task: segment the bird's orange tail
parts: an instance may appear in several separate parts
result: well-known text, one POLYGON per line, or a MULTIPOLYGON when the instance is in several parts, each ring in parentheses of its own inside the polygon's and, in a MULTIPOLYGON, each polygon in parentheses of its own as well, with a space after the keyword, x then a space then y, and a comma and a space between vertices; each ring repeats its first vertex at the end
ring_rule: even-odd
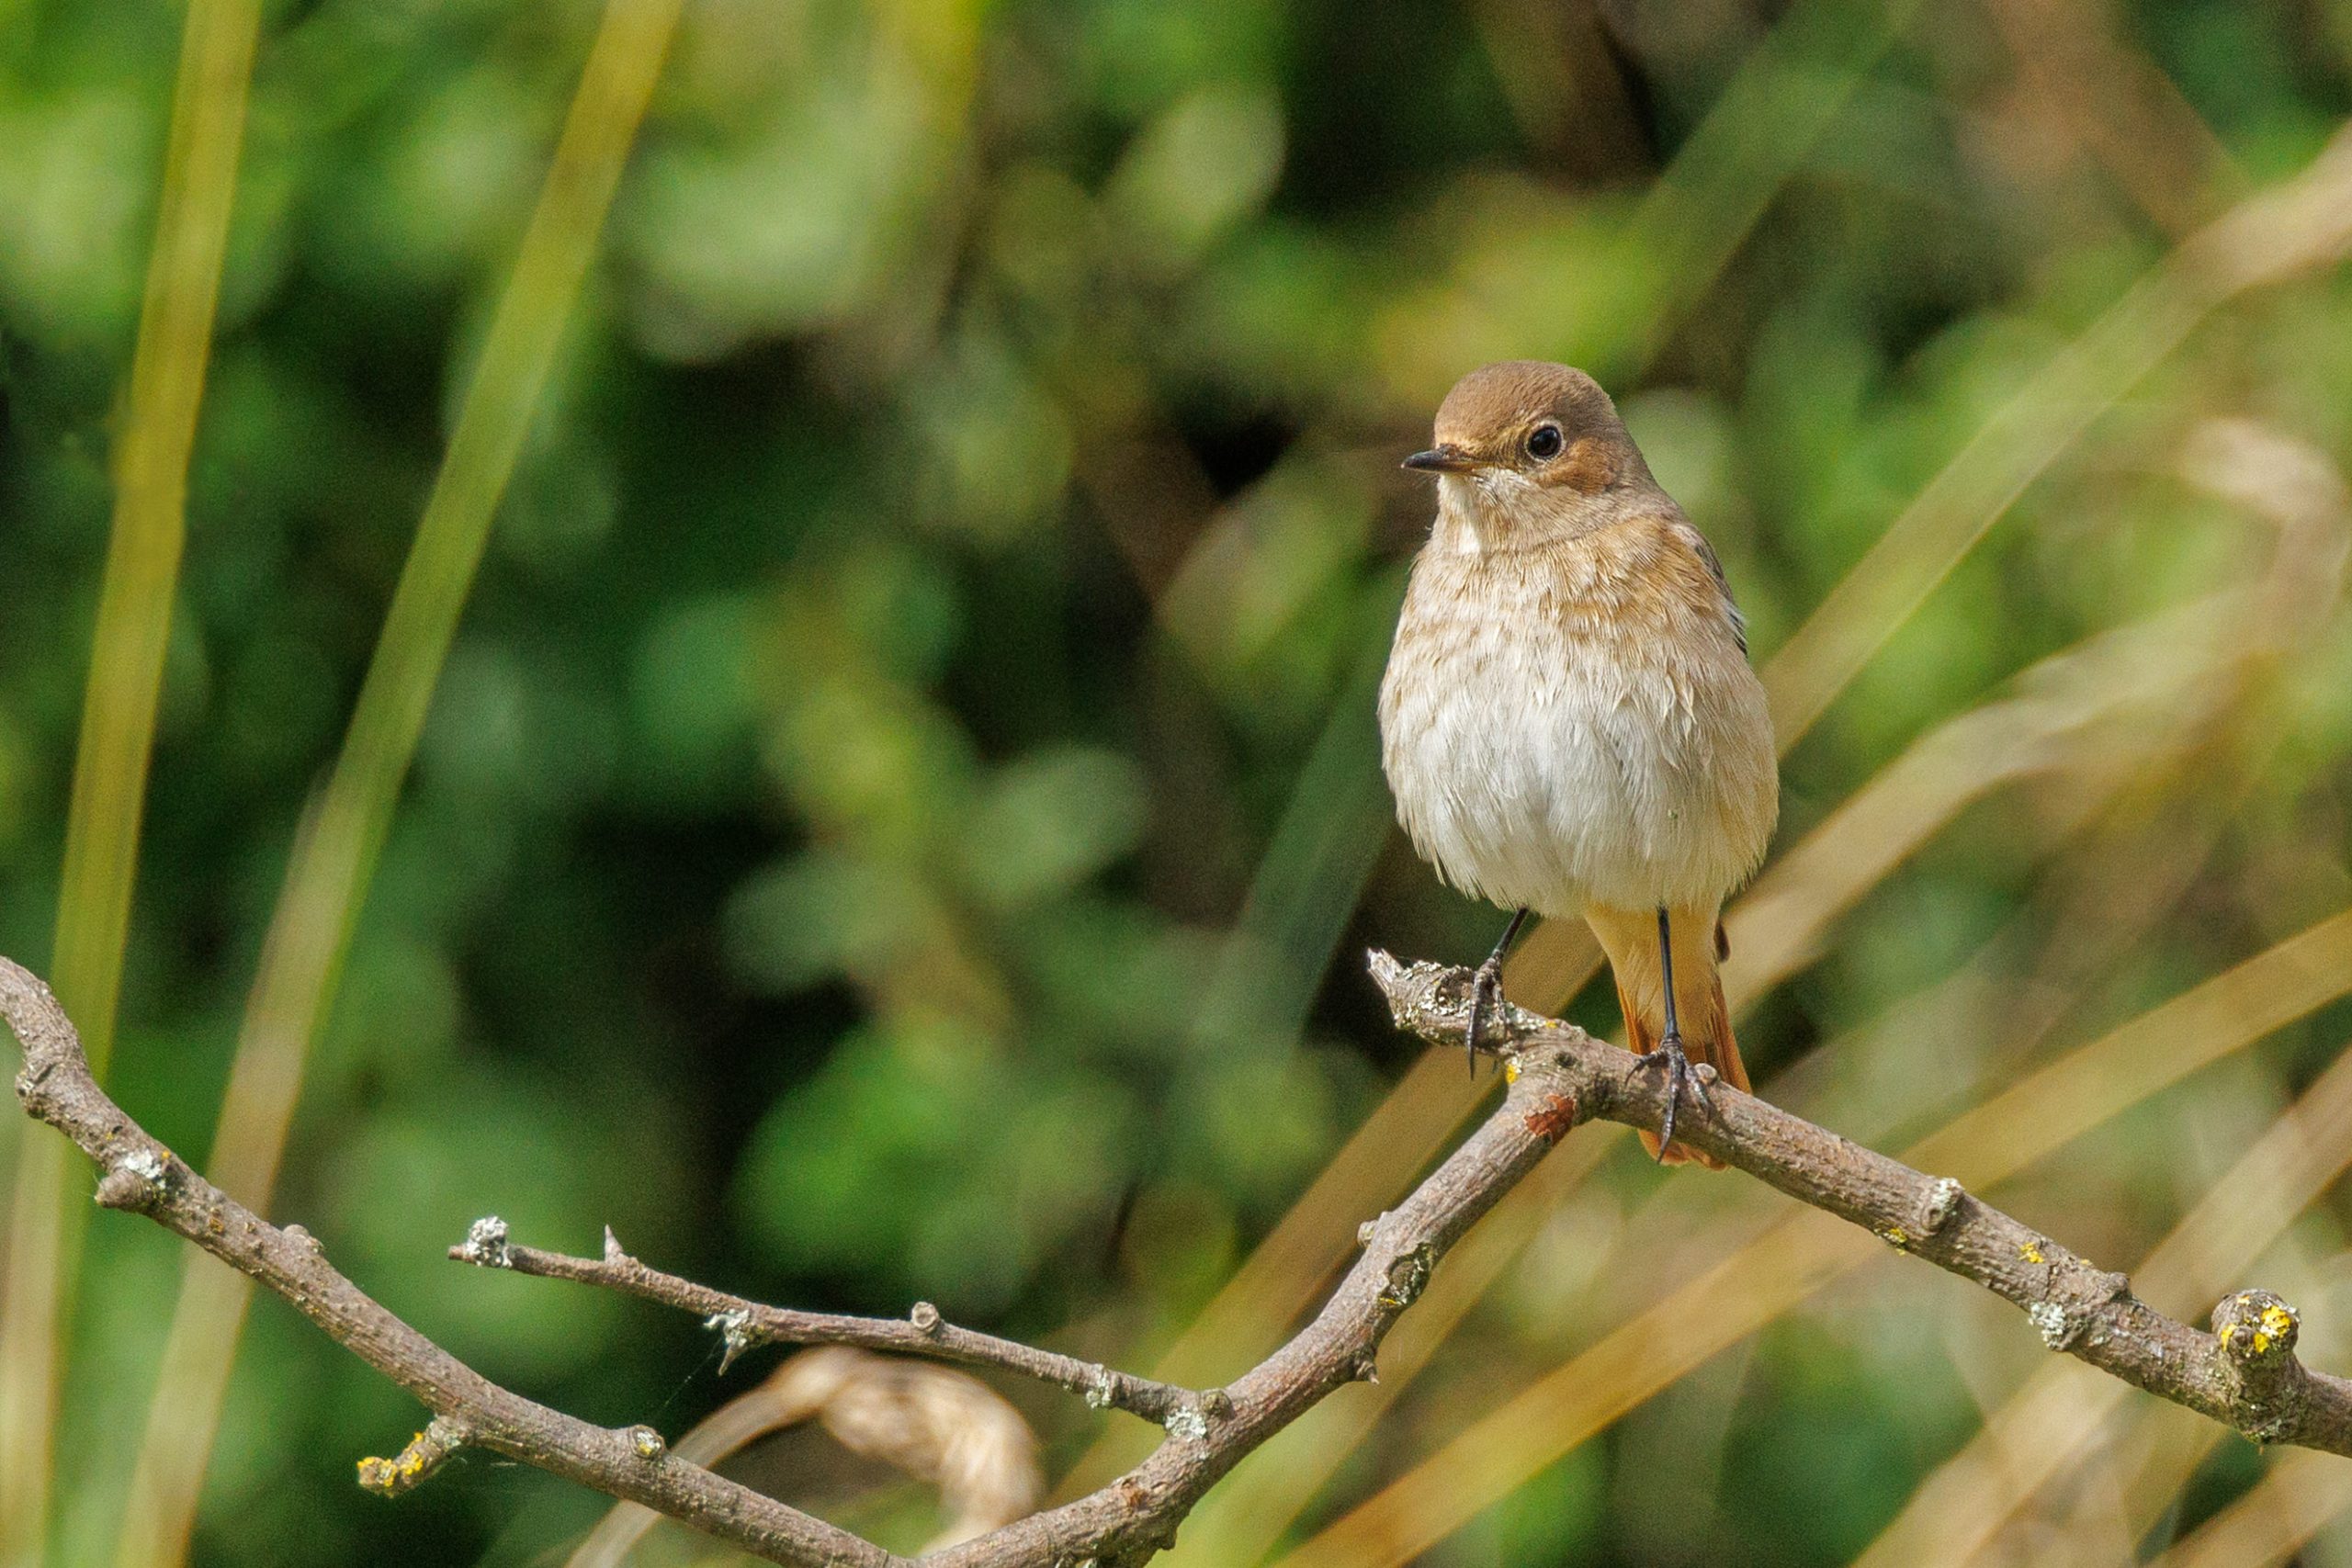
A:
MULTIPOLYGON (((1686 907, 1669 909, 1677 1018, 1686 1053, 1692 1064, 1709 1063, 1722 1080, 1745 1092, 1749 1083, 1733 1031, 1720 978, 1718 908, 1686 907)), ((1632 1050, 1644 1054, 1655 1051, 1665 1032, 1665 1008, 1656 910, 1633 912, 1593 905, 1585 914, 1610 962, 1632 1050)), ((1678 1144, 1665 1149, 1663 1163, 1678 1164, 1694 1160, 1712 1168, 1721 1168, 1721 1161, 1678 1144)), ((1660 1145, 1655 1134, 1641 1132, 1645 1145, 1656 1156, 1660 1145)))

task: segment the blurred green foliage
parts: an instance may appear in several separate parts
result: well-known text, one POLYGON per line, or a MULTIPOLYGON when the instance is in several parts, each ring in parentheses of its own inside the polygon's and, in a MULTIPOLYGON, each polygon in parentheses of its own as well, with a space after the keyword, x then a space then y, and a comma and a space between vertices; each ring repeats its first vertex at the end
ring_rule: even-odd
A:
MULTIPOLYGON (((1980 426, 2199 222, 2309 164, 2352 105, 2352 15, 2338 6, 2023 6, 2124 67, 2021 71, 2018 6, 1396 4, 704 0, 689 8, 464 616, 302 1105, 277 1204, 379 1298, 488 1371, 592 1418, 684 1427, 726 1395, 694 1325, 557 1286, 449 1270, 439 1252, 492 1210, 535 1244, 587 1250, 606 1222, 649 1260, 778 1303, 898 1312, 919 1294, 962 1320, 1142 1363, 1230 1271, 1405 1062, 1348 956, 1366 942, 1461 959, 1491 938, 1388 834, 1368 698, 1427 494, 1392 469, 1455 374, 1505 355, 1575 358, 1610 380, 1656 469, 1714 540, 1768 656, 1980 426)), ((244 994, 302 807, 331 760, 596 20, 592 6, 285 0, 266 17, 202 423, 112 1083, 132 1112, 201 1164, 244 994)), ((172 8, 20 2, 0 9, 0 951, 45 959, 119 405, 158 185, 178 27, 172 8)), ((2243 414, 2340 457, 2352 449, 2352 288, 2324 271, 2222 310, 2020 499, 1789 760, 1789 843, 1929 728, 2076 639, 2261 572, 2271 534, 2179 476, 2198 421, 2243 414)), ((1627 1465, 1667 1450, 1637 1421, 1565 1461, 1442 1550, 1444 1562, 1839 1561, 1864 1546, 1974 1418, 1965 1379, 1875 1373, 1835 1314, 1782 1325, 1713 1390, 1712 1509, 1673 1530, 1627 1465)), ((265 1299, 248 1329, 196 1545, 200 1562, 544 1561, 594 1509, 556 1482, 475 1459, 394 1507, 359 1495, 348 1468, 413 1425, 409 1401, 265 1299)), ((2352 634, 2333 604, 2263 696, 2284 739, 2210 816, 2212 852, 2146 938, 2082 985, 2076 1038, 2343 906, 2352 634)), ((2020 919, 2087 785, 2062 777, 1977 807, 1874 893, 1747 1032, 1765 1067, 1877 1016, 2020 919)), ((93 1224, 59 1450, 59 1562, 105 1560, 179 1260, 170 1238, 122 1220, 93 1224)), ((1504 1379, 1560 1359, 1530 1267, 1308 1524, 1442 1440, 1504 1379)), ((2128 1179, 2069 1221, 2102 1256, 2137 1256, 2178 1209, 2165 1158, 2193 1112, 2165 1100, 2100 1146, 2128 1179)), ((2341 1012, 2291 1031, 2230 1102, 2267 1106, 2343 1039, 2341 1012)), ((1091 1429, 1057 1401, 1014 1390, 1063 1456, 1091 1429)), ((2222 1459, 2181 1524, 2251 1480, 2222 1459)), ((2219 763, 2158 787, 2222 787, 2219 763)))

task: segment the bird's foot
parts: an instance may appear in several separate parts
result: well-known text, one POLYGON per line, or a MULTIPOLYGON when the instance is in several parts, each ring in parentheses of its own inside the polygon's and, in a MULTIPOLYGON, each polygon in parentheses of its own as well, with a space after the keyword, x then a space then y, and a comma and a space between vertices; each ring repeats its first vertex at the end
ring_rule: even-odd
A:
POLYGON ((1667 1032, 1648 1059, 1663 1063, 1667 1077, 1667 1099, 1659 1135, 1658 1162, 1664 1164, 1667 1151, 1672 1145, 1678 1108, 1686 1087, 1699 1104, 1713 1112, 1704 1077, 1694 1071, 1678 1032, 1667 1032))
POLYGON ((1482 964, 1474 975, 1465 1039, 1469 1066, 1474 1078, 1478 1053, 1482 1045, 1483 1025, 1487 1013, 1493 1010, 1500 1021, 1505 1037, 1509 1037, 1510 1025, 1501 991, 1501 962, 1499 953, 1482 964))

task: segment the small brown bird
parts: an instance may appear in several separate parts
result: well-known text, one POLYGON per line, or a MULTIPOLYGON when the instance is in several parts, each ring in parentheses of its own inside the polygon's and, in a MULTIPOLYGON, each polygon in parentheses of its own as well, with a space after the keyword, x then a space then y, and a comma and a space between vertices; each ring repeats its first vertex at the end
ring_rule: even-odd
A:
POLYGON ((1720 984, 1721 905, 1759 864, 1777 814, 1777 761, 1764 691, 1747 661, 1743 623, 1712 548, 1655 479, 1605 391, 1584 372, 1554 364, 1510 361, 1476 370, 1455 386, 1436 414, 1433 446, 1403 465, 1438 475, 1438 514, 1415 563, 1379 698, 1385 770, 1414 846, 1453 886, 1517 912, 1478 975, 1469 1027, 1474 1061, 1483 1014, 1499 1002, 1500 962, 1529 912, 1587 920, 1610 961, 1633 1049, 1658 1055, 1669 1077, 1664 1136, 1642 1135, 1663 1163, 1704 1157, 1671 1142, 1675 1113, 1695 1057, 1740 1089, 1748 1087, 1720 984))

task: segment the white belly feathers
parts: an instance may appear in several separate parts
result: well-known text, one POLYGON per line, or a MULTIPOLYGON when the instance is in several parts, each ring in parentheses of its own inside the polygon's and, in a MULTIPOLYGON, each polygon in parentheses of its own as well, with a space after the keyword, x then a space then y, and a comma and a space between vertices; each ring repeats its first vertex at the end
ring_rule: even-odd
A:
POLYGON ((1776 811, 1776 768, 1763 695, 1728 627, 1677 626, 1673 637, 1610 615, 1562 615, 1555 594, 1530 594, 1507 572, 1490 574, 1458 561, 1442 564, 1442 592, 1426 594, 1419 570, 1382 690, 1383 759, 1403 823, 1419 851, 1455 886, 1503 907, 1572 917, 1591 901, 1628 909, 1715 903, 1736 889, 1759 861, 1776 811), (1464 593, 1465 569, 1476 591, 1464 593))

